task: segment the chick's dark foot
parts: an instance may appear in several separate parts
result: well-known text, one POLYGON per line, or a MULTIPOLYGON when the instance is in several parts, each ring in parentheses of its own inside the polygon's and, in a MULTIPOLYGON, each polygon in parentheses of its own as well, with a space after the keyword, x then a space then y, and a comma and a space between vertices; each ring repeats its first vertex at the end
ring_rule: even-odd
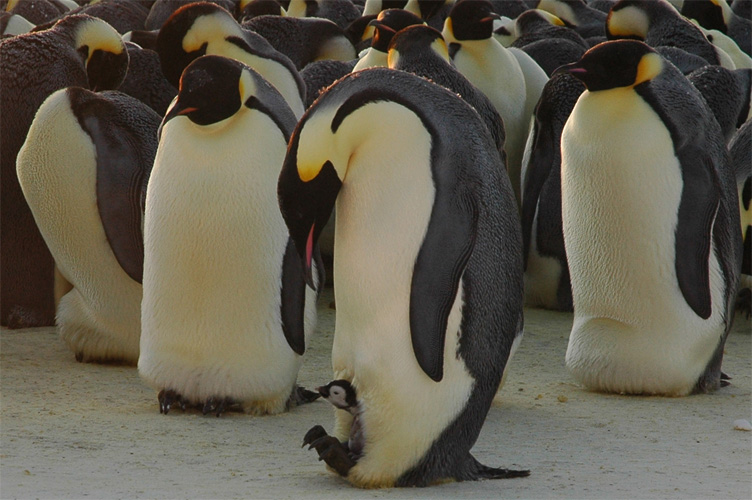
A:
POLYGON ((218 417, 223 413, 228 410, 228 408, 236 404, 236 403, 232 398, 226 397, 210 397, 205 403, 202 411, 205 416, 210 413, 214 413, 218 417))
POLYGON ((181 410, 185 410, 186 406, 186 401, 176 391, 163 389, 159 392, 158 397, 160 408, 160 413, 166 415, 174 404, 180 404, 181 410))
POLYGON ((315 448, 319 455, 319 460, 324 460, 326 464, 335 470, 339 474, 345 478, 348 474, 350 469, 355 465, 355 461, 350 457, 348 449, 337 439, 332 436, 327 435, 317 439, 310 444, 309 449, 315 448))
POLYGON ((309 430, 304 437, 304 442, 303 440, 302 448, 308 445, 322 437, 327 436, 327 433, 324 428, 320 425, 316 425, 309 430))

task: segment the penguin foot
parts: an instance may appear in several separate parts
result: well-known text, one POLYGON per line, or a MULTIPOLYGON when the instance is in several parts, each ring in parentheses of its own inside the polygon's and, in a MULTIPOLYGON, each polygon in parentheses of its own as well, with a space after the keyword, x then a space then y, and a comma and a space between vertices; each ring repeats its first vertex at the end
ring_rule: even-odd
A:
POLYGON ((206 415, 210 413, 215 413, 216 417, 218 417, 223 413, 229 409, 227 408, 237 403, 231 398, 227 397, 211 397, 203 404, 203 415, 206 415))
POLYGON ((311 391, 304 388, 300 386, 296 385, 293 390, 290 400, 295 405, 300 405, 312 402, 316 400, 322 396, 317 392, 311 391))
POLYGON ((726 387, 730 385, 731 385, 730 379, 731 381, 732 377, 727 374, 723 372, 721 372, 720 379, 720 387, 726 387))
POLYGON ((158 397, 160 408, 160 414, 167 414, 171 408, 173 404, 179 404, 182 410, 184 411, 186 407, 186 402, 181 395, 176 392, 172 390, 166 390, 164 389, 159 392, 158 397))
POLYGON ((355 465, 355 461, 351 458, 348 450, 339 440, 332 436, 326 435, 310 443, 309 449, 315 448, 319 455, 319 460, 324 460, 327 465, 333 469, 339 474, 345 478, 348 474, 350 469, 355 465))
POLYGON ((302 448, 308 445, 322 437, 327 436, 327 433, 324 428, 320 425, 316 425, 309 430, 304 437, 304 442, 303 440, 302 448))

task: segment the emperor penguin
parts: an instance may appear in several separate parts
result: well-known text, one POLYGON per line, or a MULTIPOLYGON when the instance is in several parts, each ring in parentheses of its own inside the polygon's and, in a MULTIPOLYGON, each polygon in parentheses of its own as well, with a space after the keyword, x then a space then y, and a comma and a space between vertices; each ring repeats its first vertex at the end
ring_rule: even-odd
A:
MULTIPOLYGON (((246 413, 275 414, 286 410, 291 401, 302 402, 296 380, 308 338, 316 323, 316 293, 306 287, 305 276, 277 204, 276 181, 296 119, 279 92, 251 68, 235 60, 218 56, 203 56, 189 65, 181 77, 179 94, 162 121, 161 135, 147 192, 144 228, 144 268, 139 375, 158 392, 161 413, 167 413, 172 404, 203 406, 204 412, 221 413, 232 405, 240 405, 246 413)), ((308 279, 315 287, 323 281, 318 261, 308 279)))
POLYGON ((389 45, 387 62, 389 68, 409 72, 425 78, 454 92, 460 96, 478 112, 492 136, 499 152, 504 155, 505 130, 501 117, 489 99, 466 79, 451 63, 446 45, 440 32, 423 24, 404 28, 394 35, 389 45))
POLYGON ((289 58, 276 50, 260 35, 248 30, 243 30, 228 11, 212 3, 200 2, 185 5, 174 12, 161 28, 157 40, 157 51, 160 57, 163 72, 169 82, 176 87, 184 68, 193 60, 202 55, 218 55, 233 58, 249 66, 259 73, 281 93, 297 118, 304 112, 305 86, 295 66, 289 58))
POLYGON ((470 453, 501 380, 508 358, 523 335, 521 238, 514 196, 495 144, 476 112, 455 94, 418 76, 385 68, 373 68, 349 74, 330 87, 304 114, 290 141, 278 184, 279 205, 304 268, 310 269, 311 253, 336 202, 334 286, 337 311, 332 358, 334 379, 350 381, 364 409, 358 414, 365 438, 361 457, 353 464, 344 460, 353 415, 337 409, 331 446, 319 450, 320 457, 358 487, 424 486, 447 480, 518 477, 530 472, 493 468, 480 464, 470 453))
POLYGON ((744 246, 739 297, 737 307, 749 318, 752 313, 752 174, 750 167, 752 163, 752 119, 748 119, 739 129, 728 145, 730 158, 735 171, 738 194, 743 242, 744 246))
POLYGON ((142 215, 146 185, 157 148, 157 131, 161 117, 145 104, 125 94, 115 91, 95 93, 77 86, 57 91, 47 98, 38 111, 17 160, 18 179, 40 230, 60 272, 74 287, 61 298, 57 311, 57 323, 59 334, 80 361, 120 361, 135 365, 139 355, 141 284, 143 268, 142 215))
POLYGON ((2 245, 0 256, 0 325, 16 328, 53 325, 55 312, 54 263, 25 200, 16 176, 16 156, 24 141, 37 109, 48 96, 59 89, 71 86, 79 86, 97 91, 117 88, 125 76, 128 65, 127 51, 118 33, 104 21, 84 15, 71 15, 60 20, 49 29, 20 35, 0 41, 0 148, 0 177, 0 238, 2 245))
MULTIPOLYGON (((174 12, 188 3, 181 0, 155 0, 152 4, 145 22, 145 29, 150 31, 155 30, 159 30, 174 12)), ((234 11, 237 2, 234 0, 203 0, 214 4, 230 12, 234 11)))
POLYGON ((457 69, 474 85, 488 96, 503 119, 506 135, 507 169, 517 201, 520 197, 520 175, 521 161, 530 121, 534 107, 547 77, 538 66, 539 75, 535 80, 535 89, 528 94, 526 77, 520 61, 515 55, 493 38, 493 19, 498 16, 492 12, 490 3, 486 0, 461 0, 455 4, 445 22, 442 34, 449 47, 449 53, 457 69))
POLYGON ((415 14, 402 9, 387 9, 380 12, 376 18, 368 24, 374 28, 370 47, 362 54, 352 70, 355 71, 373 67, 385 67, 388 65, 387 56, 391 39, 400 30, 413 25, 424 25, 423 20, 415 14))
POLYGON ((351 23, 361 16, 361 10, 350 0, 290 0, 289 4, 286 8, 286 15, 292 17, 314 17, 328 19, 334 22, 341 28, 344 29, 351 23))
POLYGON ((587 89, 579 98, 561 134, 562 215, 565 246, 570 269, 574 307, 574 319, 566 355, 566 365, 577 381, 594 390, 619 393, 681 396, 696 392, 710 392, 722 385, 721 364, 726 337, 731 326, 742 257, 740 225, 736 185, 719 125, 698 90, 672 65, 640 40, 607 41, 589 50, 580 61, 559 69, 581 80, 587 89))
POLYGON ((752 55, 752 19, 743 17, 737 14, 725 0, 693 0, 683 2, 681 9, 681 14, 690 19, 695 19, 704 28, 711 30, 716 30, 731 38, 746 55, 752 55))
POLYGON ((585 39, 604 36, 605 34, 605 22, 607 14, 599 10, 589 7, 585 1, 581 0, 534 0, 532 3, 535 8, 547 11, 555 15, 559 18, 564 21, 576 31, 585 39))
POLYGON ((606 35, 609 40, 620 39, 636 39, 641 40, 655 49, 665 46, 675 47, 703 58, 708 64, 719 65, 725 62, 724 66, 731 70, 736 69, 728 58, 722 60, 718 53, 699 28, 686 19, 666 0, 654 0, 646 2, 639 0, 620 0, 613 7, 609 13, 606 22, 606 35))
POLYGON ((561 203, 561 158, 560 145, 562 130, 584 87, 580 81, 568 74, 556 74, 546 85, 536 110, 524 157, 522 170, 523 186, 521 218, 522 222, 525 290, 525 306, 572 312, 572 294, 562 226, 561 203))
POLYGON ((242 23, 242 27, 247 30, 251 30, 265 38, 275 49, 289 58, 298 70, 302 70, 308 63, 319 60, 332 60, 349 61, 356 58, 355 48, 342 29, 333 22, 327 19, 315 18, 300 18, 264 15, 252 18, 242 23))

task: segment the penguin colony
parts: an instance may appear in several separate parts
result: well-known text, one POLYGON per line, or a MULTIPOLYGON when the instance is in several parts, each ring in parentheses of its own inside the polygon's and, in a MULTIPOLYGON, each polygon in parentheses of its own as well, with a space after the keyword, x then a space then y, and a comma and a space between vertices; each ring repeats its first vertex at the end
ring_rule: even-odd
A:
POLYGON ((722 370, 723 347, 737 309, 750 318, 751 27, 748 2, 720 0, 513 0, 505 1, 219 0, 197 3, 156 0, 7 0, 0 3, 0 113, 2 258, 0 323, 8 328, 54 325, 80 362, 129 362, 157 394, 159 412, 195 407, 218 416, 228 410, 271 415, 322 397, 335 406, 335 423, 300 430, 303 443, 334 471, 358 487, 428 486, 439 482, 522 477, 530 472, 482 465, 470 453, 523 332, 523 305, 573 312, 566 363, 574 379, 592 391, 673 396, 712 391, 730 383, 722 370), (312 392, 295 383, 316 320, 316 300, 326 283, 325 266, 333 282, 337 313, 332 357, 333 381, 312 392))

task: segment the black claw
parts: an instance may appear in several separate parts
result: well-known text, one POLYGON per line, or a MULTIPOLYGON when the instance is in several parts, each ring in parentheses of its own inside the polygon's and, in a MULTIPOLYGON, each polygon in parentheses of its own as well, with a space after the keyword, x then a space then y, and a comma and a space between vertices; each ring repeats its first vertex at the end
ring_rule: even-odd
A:
POLYGON ((158 400, 160 405, 160 413, 166 415, 169 411, 174 403, 180 403, 181 409, 185 410, 185 403, 182 398, 179 394, 172 390, 166 390, 164 389, 159 392, 158 396, 158 400))
POLYGON ((210 413, 214 413, 218 417, 227 410, 229 406, 230 406, 236 403, 232 398, 226 397, 223 398, 219 397, 209 397, 204 404, 202 411, 204 416, 210 413))

